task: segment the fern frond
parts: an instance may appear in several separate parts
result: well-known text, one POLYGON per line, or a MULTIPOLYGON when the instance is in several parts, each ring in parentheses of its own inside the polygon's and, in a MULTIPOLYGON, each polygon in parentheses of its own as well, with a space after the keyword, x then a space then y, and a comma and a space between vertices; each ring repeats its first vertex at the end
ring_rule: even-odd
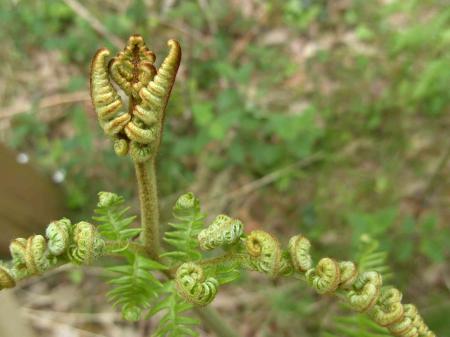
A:
POLYGON ((199 324, 198 320, 186 315, 186 314, 193 306, 180 298, 176 291, 174 281, 165 283, 163 290, 164 294, 160 294, 162 299, 149 311, 149 316, 153 316, 159 312, 163 312, 163 315, 160 320, 157 328, 151 336, 154 337, 177 337, 198 336, 198 333, 192 329, 199 324))
POLYGON ((99 200, 97 207, 94 211, 97 215, 92 218, 99 223, 97 227, 99 232, 105 239, 117 241, 126 243, 131 239, 137 236, 142 230, 139 228, 130 228, 130 226, 136 218, 135 216, 127 216, 129 209, 129 207, 124 206, 124 198, 113 193, 107 192, 99 192, 99 200))
POLYGON ((188 193, 180 196, 173 207, 173 214, 175 221, 168 224, 173 230, 165 232, 164 241, 167 242, 174 250, 161 255, 163 256, 172 258, 174 261, 179 262, 195 261, 201 259, 201 254, 199 251, 199 244, 197 240, 198 233, 204 228, 204 221, 205 215, 201 212, 200 203, 193 193, 188 193))
POLYGON ((368 235, 365 234, 361 236, 357 254, 356 253, 356 257, 358 268, 360 273, 367 271, 375 271, 379 273, 382 277, 384 281, 389 280, 393 275, 391 270, 387 263, 388 257, 388 252, 379 250, 379 242, 368 235))
POLYGON ((107 294, 108 300, 112 302, 113 306, 120 306, 124 318, 131 321, 136 321, 140 319, 142 311, 149 308, 152 300, 159 296, 159 293, 162 291, 163 285, 152 273, 151 271, 167 269, 164 265, 142 256, 123 251, 123 255, 127 258, 128 264, 120 266, 114 266, 107 269, 113 273, 113 277, 107 282, 114 287, 107 294))
POLYGON ((343 337, 341 336, 350 337, 387 337, 391 336, 386 329, 379 326, 371 320, 366 316, 362 314, 357 315, 353 314, 348 316, 338 316, 333 318, 334 323, 333 326, 332 331, 326 331, 321 335, 324 337, 343 337))
MULTIPOLYGON (((379 325, 366 315, 362 314, 356 314, 354 312, 347 314, 333 316, 333 325, 323 333, 322 337, 336 337, 340 336, 353 337, 385 337, 392 336, 387 329, 379 325)), ((372 271, 378 272, 384 280, 388 279, 392 277, 392 273, 390 268, 387 264, 388 253, 379 249, 379 242, 364 233, 360 239, 358 250, 356 254, 356 259, 359 273, 362 274, 372 271)), ((343 304, 343 307, 348 307, 348 304, 343 304)))

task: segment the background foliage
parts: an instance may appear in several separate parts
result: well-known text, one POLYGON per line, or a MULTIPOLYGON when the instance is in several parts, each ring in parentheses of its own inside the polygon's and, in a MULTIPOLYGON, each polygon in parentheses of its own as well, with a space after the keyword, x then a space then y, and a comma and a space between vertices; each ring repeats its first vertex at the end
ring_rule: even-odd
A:
MULTIPOLYGON (((441 336, 450 333, 446 319, 450 314, 449 226, 450 206, 449 166, 450 90, 450 6, 446 0, 318 0, 224 1, 192 0, 60 1, 6 0, 0 2, 0 99, 0 137, 11 147, 30 156, 32 163, 62 183, 74 220, 89 216, 99 190, 115 191, 131 200, 136 195, 131 164, 115 157, 110 144, 102 136, 87 95, 89 60, 100 45, 117 51, 117 40, 124 40, 133 32, 141 33, 161 61, 167 50, 165 43, 169 37, 179 40, 185 53, 171 100, 159 162, 160 191, 167 214, 177 195, 193 189, 211 214, 225 212, 244 221, 249 229, 264 228, 286 237, 300 231, 311 238, 322 254, 355 258, 362 238, 369 234, 389 256, 387 262, 405 293, 404 297, 417 303, 430 326, 441 336)), ((234 319, 243 334, 259 336, 329 336, 330 331, 339 332, 339 324, 345 321, 345 311, 331 299, 319 299, 296 283, 282 285, 267 292, 269 280, 248 273, 238 287, 225 289, 214 304, 234 319)))

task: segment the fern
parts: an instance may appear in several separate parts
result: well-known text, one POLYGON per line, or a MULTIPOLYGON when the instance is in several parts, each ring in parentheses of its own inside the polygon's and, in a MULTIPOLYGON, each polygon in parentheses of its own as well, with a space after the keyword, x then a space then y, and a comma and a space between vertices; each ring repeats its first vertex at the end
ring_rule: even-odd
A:
POLYGON ((380 327, 366 316, 362 314, 357 315, 339 316, 333 318, 334 322, 333 327, 333 332, 328 331, 324 332, 323 337, 387 337, 391 336, 387 331, 387 329, 380 327))
POLYGON ((376 271, 381 274, 384 281, 391 279, 393 275, 391 270, 387 263, 388 257, 388 253, 384 251, 379 250, 379 242, 368 235, 365 234, 361 236, 358 250, 357 255, 358 268, 360 272, 363 272, 372 270, 376 271))
POLYGON ((132 254, 124 251, 123 255, 127 257, 128 264, 120 266, 114 266, 107 269, 112 272, 114 277, 108 283, 114 287, 107 295, 108 299, 112 302, 114 306, 120 306, 124 318, 131 321, 136 321, 140 319, 142 311, 149 308, 152 300, 157 297, 162 290, 163 285, 152 273, 153 271, 166 269, 165 266, 154 261, 137 254, 132 254))
POLYGON ((149 312, 149 316, 152 316, 159 312, 163 312, 163 315, 160 320, 158 326, 152 335, 152 337, 175 337, 198 336, 197 332, 193 330, 193 327, 199 324, 198 320, 188 316, 186 316, 186 312, 192 308, 192 305, 180 298, 175 288, 174 282, 172 281, 166 283, 160 295, 162 300, 155 305, 149 312))
POLYGON ((173 217, 177 220, 168 224, 173 230, 165 232, 164 240, 175 250, 162 254, 161 256, 170 258, 177 262, 195 261, 200 259, 202 255, 199 251, 199 244, 197 240, 197 236, 204 226, 204 221, 205 215, 201 212, 199 200, 195 197, 193 193, 187 193, 179 197, 173 208, 173 217))
POLYGON ((131 239, 137 236, 142 230, 139 228, 129 228, 137 216, 127 216, 127 212, 129 211, 129 207, 124 206, 124 198, 113 193, 107 192, 99 192, 99 200, 97 207, 94 211, 97 215, 92 218, 98 222, 98 227, 99 232, 105 239, 118 241, 126 243, 131 239))
POLYGON ((98 228, 99 232, 105 239, 121 243, 121 247, 112 250, 117 254, 122 256, 126 259, 127 264, 107 268, 112 273, 108 282, 114 288, 107 295, 108 299, 112 302, 114 306, 120 306, 124 318, 128 320, 134 321, 139 319, 143 310, 149 308, 151 301, 157 296, 163 285, 156 279, 152 272, 158 270, 167 269, 164 265, 130 251, 128 248, 128 242, 140 233, 141 229, 130 227, 136 216, 128 216, 129 207, 125 207, 123 198, 113 193, 107 192, 100 192, 97 207, 94 212, 98 215, 92 218, 98 222, 98 228))
MULTIPOLYGON (((332 319, 333 323, 332 328, 325 331, 322 335, 324 337, 385 337, 391 336, 387 329, 379 326, 364 314, 357 314, 350 312, 346 315, 337 315, 332 319)), ((384 280, 390 279, 393 275, 390 268, 387 264, 388 253, 384 251, 379 251, 379 242, 365 233, 360 239, 358 250, 356 254, 356 258, 359 272, 361 273, 373 270, 381 274, 384 280)), ((342 304, 344 308, 348 309, 348 305, 342 304)))

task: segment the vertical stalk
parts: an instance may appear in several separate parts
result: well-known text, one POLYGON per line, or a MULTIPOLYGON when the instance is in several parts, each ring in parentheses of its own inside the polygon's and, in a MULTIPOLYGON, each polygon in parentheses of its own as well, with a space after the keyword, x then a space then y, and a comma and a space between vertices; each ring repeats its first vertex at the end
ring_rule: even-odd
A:
POLYGON ((157 258, 160 250, 159 225, 159 207, 157 191, 155 161, 153 158, 147 162, 141 163, 135 162, 135 170, 137 179, 139 196, 141 213, 141 227, 143 228, 142 239, 146 250, 149 255, 154 258, 157 258))

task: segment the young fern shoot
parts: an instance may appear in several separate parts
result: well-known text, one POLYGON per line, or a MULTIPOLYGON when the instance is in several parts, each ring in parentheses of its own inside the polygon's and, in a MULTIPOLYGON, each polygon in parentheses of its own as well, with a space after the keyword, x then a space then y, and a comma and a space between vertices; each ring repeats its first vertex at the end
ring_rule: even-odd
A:
MULTIPOLYGON (((10 247, 12 260, 0 263, 0 289, 12 288, 22 279, 39 274, 65 263, 88 264, 103 256, 119 256, 125 263, 108 268, 111 290, 107 296, 114 306, 119 306, 125 319, 134 321, 161 313, 159 324, 153 331, 153 337, 177 337, 198 335, 194 328, 199 322, 190 316, 189 310, 195 307, 206 306, 213 301, 221 285, 235 280, 245 270, 257 271, 271 278, 290 277, 304 280, 317 293, 323 295, 336 295, 355 312, 364 313, 376 324, 387 329, 395 337, 434 337, 435 335, 424 322, 413 304, 403 304, 401 291, 384 284, 383 269, 375 269, 376 261, 383 256, 373 254, 358 266, 353 261, 339 261, 330 257, 314 258, 310 252, 312 244, 304 235, 295 235, 285 248, 275 236, 263 230, 244 231, 244 224, 239 220, 223 214, 219 215, 206 227, 199 200, 191 192, 180 196, 173 209, 174 221, 169 224, 170 229, 164 236, 165 247, 161 247, 159 233, 159 211, 155 163, 162 137, 165 112, 181 59, 181 47, 174 39, 169 41, 170 52, 157 70, 154 65, 155 55, 146 46, 141 36, 132 34, 124 50, 108 61, 109 51, 103 47, 94 55, 91 66, 90 86, 92 101, 101 127, 112 141, 115 154, 125 157, 129 154, 135 166, 141 213, 141 227, 132 227, 135 217, 128 215, 129 208, 123 206, 124 199, 113 193, 100 192, 95 218, 97 226, 85 221, 73 224, 66 218, 50 223, 44 236, 38 235, 12 240, 10 247), (120 88, 128 97, 127 108, 115 87, 120 88), (221 254, 211 257, 219 249, 221 254)), ((218 323, 217 314, 200 310, 201 316, 220 337, 238 336, 223 323, 218 323)))

